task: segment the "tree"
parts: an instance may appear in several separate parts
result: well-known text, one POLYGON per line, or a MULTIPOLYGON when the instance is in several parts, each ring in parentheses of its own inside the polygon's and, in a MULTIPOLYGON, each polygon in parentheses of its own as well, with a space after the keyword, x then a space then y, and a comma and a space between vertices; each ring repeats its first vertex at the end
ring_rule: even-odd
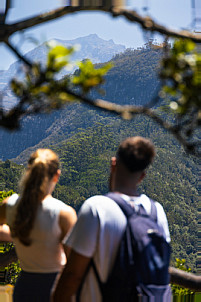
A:
MULTIPOLYGON (((156 23, 150 18, 146 17, 144 18, 135 12, 111 6, 101 6, 75 7, 67 6, 12 24, 7 24, 6 19, 11 0, 6 0, 6 8, 4 12, 0 14, 0 42, 4 43, 25 65, 27 69, 25 80, 21 82, 13 80, 11 84, 13 91, 18 99, 17 105, 9 111, 0 107, 0 126, 9 129, 19 129, 21 118, 34 113, 46 112, 60 108, 64 105, 72 101, 78 100, 95 108, 121 116, 126 119, 131 119, 138 114, 142 114, 147 115, 168 131, 173 134, 189 153, 200 156, 200 145, 197 131, 201 123, 201 55, 197 51, 196 44, 201 42, 201 36, 188 32, 178 32, 170 30, 156 23), (130 22, 138 23, 142 29, 148 32, 157 32, 165 37, 165 41, 163 45, 155 45, 151 42, 148 47, 160 48, 164 49, 165 56, 162 62, 162 68, 159 76, 162 80, 162 84, 159 89, 157 97, 150 101, 145 105, 140 107, 136 106, 119 105, 99 99, 93 100, 89 98, 88 93, 94 87, 98 88, 100 84, 104 82, 104 75, 109 66, 103 67, 95 69, 89 61, 82 62, 79 73, 58 81, 56 75, 63 67, 69 63, 68 56, 72 53, 73 49, 66 49, 62 47, 50 49, 48 57, 47 66, 43 67, 25 58, 17 48, 12 45, 10 38, 14 33, 24 30, 60 17, 80 11, 102 11, 116 18, 122 16, 130 22), (156 105, 161 108, 161 104, 166 110, 167 115, 161 113, 156 110, 156 105), (176 40, 173 48, 169 46, 168 37, 181 40, 176 40)), ((182 285, 189 278, 184 275, 179 274, 177 270, 170 270, 173 282, 182 285)))
POLYGON ((91 106, 104 111, 119 115, 126 119, 131 119, 138 114, 143 114, 148 116, 161 126, 173 134, 189 153, 200 155, 200 144, 198 139, 196 130, 200 127, 201 115, 200 111, 201 103, 200 94, 201 96, 201 55, 196 50, 196 43, 201 43, 201 36, 188 32, 178 32, 170 30, 156 23, 150 18, 141 16, 135 12, 113 6, 109 2, 104 6, 65 6, 55 10, 12 24, 6 24, 6 19, 8 11, 10 7, 10 0, 6 0, 6 4, 5 11, 1 14, 0 33, 0 41, 6 44, 25 65, 27 69, 25 80, 21 82, 14 80, 11 83, 12 90, 18 99, 17 105, 9 111, 2 108, 0 110, 0 126, 10 129, 18 129, 20 125, 20 119, 30 114, 50 111, 60 108, 69 102, 78 100, 91 106), (138 23, 142 29, 148 32, 157 32, 165 37, 165 42, 161 45, 155 45, 149 40, 149 47, 160 48, 164 49, 165 57, 161 63, 162 67, 159 76, 162 81, 156 97, 143 106, 137 106, 117 105, 113 103, 99 99, 92 100, 88 95, 92 88, 100 86, 104 81, 104 75, 108 67, 97 69, 88 61, 84 62, 80 65, 80 73, 72 78, 68 77, 59 81, 55 78, 57 74, 65 65, 69 64, 69 55, 73 52, 72 48, 66 49, 61 46, 50 50, 47 62, 47 66, 43 67, 25 58, 16 47, 14 47, 10 41, 10 37, 15 33, 54 19, 80 11, 87 11, 103 11, 116 18, 122 16, 130 22, 138 23), (161 114, 155 108, 155 106, 159 107, 164 106, 168 115, 161 114), (179 39, 175 43, 173 48, 169 46, 168 37, 179 39))

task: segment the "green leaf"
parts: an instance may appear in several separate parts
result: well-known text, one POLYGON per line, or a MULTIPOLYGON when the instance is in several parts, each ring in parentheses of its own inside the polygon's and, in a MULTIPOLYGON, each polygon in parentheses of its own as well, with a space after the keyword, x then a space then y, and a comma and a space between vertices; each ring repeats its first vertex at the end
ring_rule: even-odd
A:
POLYGON ((104 83, 104 76, 107 72, 112 66, 113 65, 109 63, 99 68, 95 68, 93 64, 90 60, 86 60, 84 61, 79 63, 78 65, 79 67, 79 71, 72 78, 72 83, 76 86, 80 86, 82 89, 84 93, 86 93, 92 88, 104 83))

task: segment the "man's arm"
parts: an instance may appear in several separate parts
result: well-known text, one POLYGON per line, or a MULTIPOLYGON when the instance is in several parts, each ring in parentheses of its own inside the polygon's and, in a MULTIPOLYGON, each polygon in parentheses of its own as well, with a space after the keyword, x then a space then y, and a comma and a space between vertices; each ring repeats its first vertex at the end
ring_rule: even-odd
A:
POLYGON ((71 298, 75 295, 85 275, 85 273, 87 269, 90 262, 91 258, 83 256, 84 255, 79 254, 72 249, 69 256, 68 261, 61 274, 57 280, 53 289, 52 294, 52 302, 71 302, 71 298))

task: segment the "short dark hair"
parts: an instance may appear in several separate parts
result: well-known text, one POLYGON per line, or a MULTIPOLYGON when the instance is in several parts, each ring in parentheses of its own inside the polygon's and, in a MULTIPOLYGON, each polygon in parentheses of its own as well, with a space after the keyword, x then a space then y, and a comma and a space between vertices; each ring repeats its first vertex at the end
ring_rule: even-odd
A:
POLYGON ((142 171, 146 169, 152 162, 156 154, 154 145, 153 144, 150 140, 139 136, 134 136, 136 137, 130 137, 124 140, 120 145, 117 151, 116 158, 127 168, 129 172, 133 172, 142 171))

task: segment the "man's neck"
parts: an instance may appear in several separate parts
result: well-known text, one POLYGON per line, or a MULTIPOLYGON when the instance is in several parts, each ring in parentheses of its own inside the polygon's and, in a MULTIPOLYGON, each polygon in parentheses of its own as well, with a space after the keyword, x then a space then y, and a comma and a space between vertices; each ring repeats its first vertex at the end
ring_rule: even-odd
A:
POLYGON ((137 188, 131 188, 119 187, 115 187, 113 191, 114 192, 116 192, 120 194, 124 194, 130 196, 139 196, 138 191, 137 193, 137 188))

